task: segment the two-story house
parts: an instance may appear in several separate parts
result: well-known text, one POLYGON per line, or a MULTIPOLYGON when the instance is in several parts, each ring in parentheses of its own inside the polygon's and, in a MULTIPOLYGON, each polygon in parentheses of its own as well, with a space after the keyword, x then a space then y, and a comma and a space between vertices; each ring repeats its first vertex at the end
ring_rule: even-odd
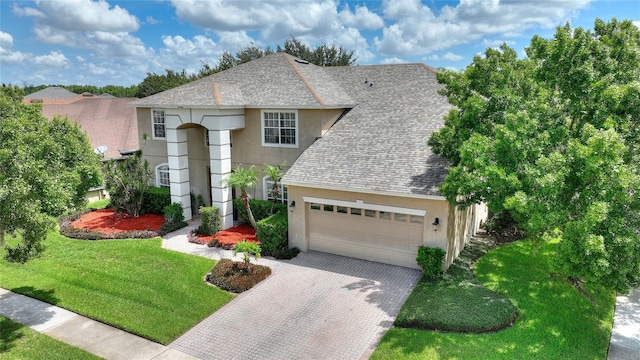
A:
MULTIPOLYGON (((138 132, 150 135, 142 153, 155 170, 155 184, 171 188, 172 201, 182 203, 186 218, 191 218, 191 193, 204 196, 206 204, 220 208, 224 229, 233 225, 232 190, 225 188, 222 181, 236 166, 263 168, 265 164, 287 164, 282 199, 289 204, 289 244, 305 251, 309 249, 415 268, 418 245, 439 247, 447 251, 446 266, 451 263, 486 216, 486 210, 482 205, 460 210, 450 205, 437 191, 446 173, 447 161, 432 153, 427 141, 431 133, 443 126, 443 117, 451 107, 444 96, 439 96, 435 70, 423 64, 408 64, 332 67, 320 67, 283 53, 276 53, 132 103, 137 109, 138 132)), ((269 178, 263 177, 254 191, 254 198, 268 199, 269 178)))

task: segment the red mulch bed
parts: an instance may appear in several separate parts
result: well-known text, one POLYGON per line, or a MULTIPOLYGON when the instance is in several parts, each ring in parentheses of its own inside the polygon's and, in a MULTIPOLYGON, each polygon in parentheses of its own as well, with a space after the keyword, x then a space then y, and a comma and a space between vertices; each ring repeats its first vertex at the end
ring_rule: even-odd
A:
POLYGON ((255 229, 248 225, 243 224, 238 226, 230 228, 226 230, 222 230, 210 236, 197 235, 203 244, 208 244, 211 240, 217 239, 220 247, 227 249, 233 248, 236 243, 246 240, 255 243, 260 244, 260 242, 255 235, 255 229))
POLYGON ((127 214, 117 214, 112 210, 106 209, 102 209, 86 213, 76 220, 69 224, 73 227, 91 230, 106 234, 136 230, 146 230, 157 231, 161 228, 165 221, 163 215, 151 214, 145 214, 135 218, 127 214))

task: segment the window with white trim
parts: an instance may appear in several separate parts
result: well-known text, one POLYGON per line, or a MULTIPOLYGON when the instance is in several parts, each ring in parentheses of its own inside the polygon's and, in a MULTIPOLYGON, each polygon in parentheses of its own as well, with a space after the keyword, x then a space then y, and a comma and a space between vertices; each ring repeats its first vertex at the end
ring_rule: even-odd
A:
POLYGON ((162 188, 170 188, 170 173, 168 164, 164 163, 166 164, 161 164, 156 167, 156 186, 162 188))
POLYGON ((152 139, 166 139, 166 128, 165 115, 165 111, 161 110, 152 110, 152 139))
POLYGON ((262 110, 262 124, 261 128, 262 132, 262 146, 298 147, 298 117, 297 111, 276 111, 262 110))
POLYGON ((278 183, 279 189, 280 189, 279 193, 276 198, 273 193, 273 186, 274 182, 272 181, 270 177, 265 177, 263 180, 264 188, 263 186, 264 192, 264 199, 269 200, 277 200, 278 202, 285 203, 287 202, 287 188, 282 183, 278 183))

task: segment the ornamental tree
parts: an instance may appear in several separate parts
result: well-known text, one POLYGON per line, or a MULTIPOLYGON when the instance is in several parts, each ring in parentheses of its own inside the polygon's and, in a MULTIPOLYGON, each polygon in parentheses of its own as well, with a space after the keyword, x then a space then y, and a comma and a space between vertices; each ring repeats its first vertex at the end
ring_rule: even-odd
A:
POLYGON ((258 227, 250 206, 250 198, 247 189, 255 187, 257 183, 257 173, 253 165, 248 168, 238 167, 234 168, 231 174, 227 178, 222 180, 222 183, 228 187, 238 187, 242 193, 240 197, 245 206, 251 226, 255 229, 258 227))
POLYGON ((55 227, 55 218, 67 210, 78 208, 84 205, 86 192, 92 187, 97 186, 101 183, 100 159, 93 151, 86 134, 75 124, 70 123, 68 119, 57 117, 50 121, 41 114, 41 106, 32 104, 28 105, 22 103, 21 89, 11 86, 3 86, 0 91, 0 245, 4 245, 5 234, 21 235, 22 243, 14 247, 7 246, 6 260, 22 263, 39 254, 43 249, 41 242, 46 236, 47 232, 55 227))
POLYGON ((596 20, 594 30, 574 29, 568 25, 558 28, 553 39, 534 37, 526 50, 527 58, 517 59, 515 51, 504 45, 497 49, 488 49, 483 56, 476 56, 472 64, 460 73, 444 70, 437 78, 445 86, 442 92, 456 108, 445 117, 445 127, 428 140, 435 152, 451 160, 452 164, 441 190, 448 200, 461 206, 485 201, 493 212, 509 211, 529 235, 559 241, 552 258, 553 271, 568 278, 579 288, 586 281, 624 292, 640 284, 640 78, 640 31, 629 21, 614 21, 596 20))

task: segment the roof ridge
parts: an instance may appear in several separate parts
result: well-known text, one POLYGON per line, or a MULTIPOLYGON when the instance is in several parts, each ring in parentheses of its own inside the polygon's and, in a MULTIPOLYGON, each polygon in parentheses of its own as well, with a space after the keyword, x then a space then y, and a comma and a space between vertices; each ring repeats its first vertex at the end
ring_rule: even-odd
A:
POLYGON ((213 82, 215 83, 212 84, 213 95, 215 103, 219 106, 222 104, 220 96, 219 88, 218 87, 218 83, 213 82))
POLYGON ((326 102, 324 100, 311 84, 309 81, 302 73, 295 64, 294 60, 292 55, 286 53, 282 53, 293 70, 300 79, 311 93, 321 105, 326 105, 326 102))

